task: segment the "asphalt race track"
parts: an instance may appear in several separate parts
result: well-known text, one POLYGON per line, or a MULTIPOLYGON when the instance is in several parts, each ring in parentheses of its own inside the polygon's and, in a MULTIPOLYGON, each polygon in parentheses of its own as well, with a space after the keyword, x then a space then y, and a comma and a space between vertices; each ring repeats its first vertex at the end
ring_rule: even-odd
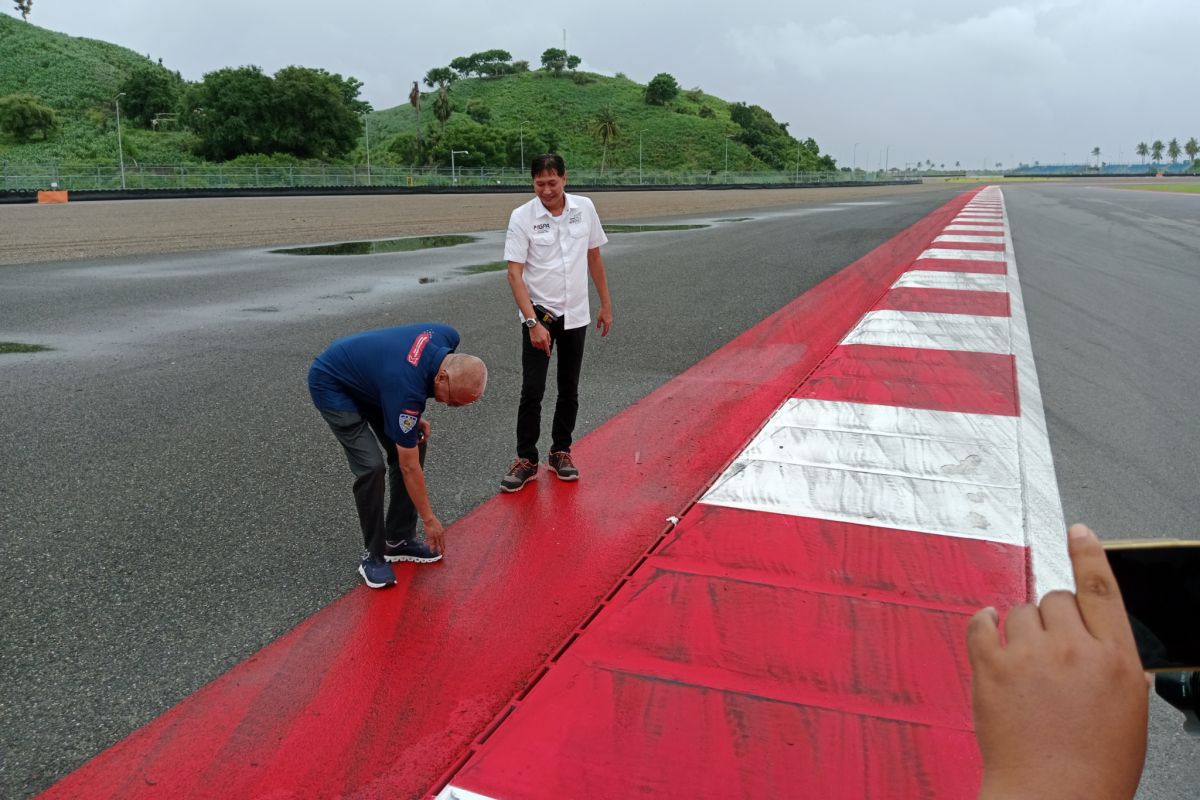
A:
MULTIPOLYGON (((0 339, 54 346, 50 353, 0 356, 5 481, 0 486, 2 660, 0 796, 35 794, 356 585, 357 534, 343 457, 308 401, 303 378, 309 362, 332 338, 361 329, 424 319, 448 320, 463 332, 462 350, 483 356, 492 370, 488 395, 476 408, 436 410, 428 468, 435 509, 447 524, 490 496, 510 457, 519 372, 512 300, 502 273, 464 274, 461 268, 498 260, 503 234, 490 231, 472 245, 403 254, 348 257, 294 257, 256 249, 0 267, 0 339)), ((1200 383, 1193 365, 1200 340, 1194 309, 1200 296, 1200 198, 1088 187, 1004 186, 1066 515, 1113 537, 1197 537, 1195 506, 1200 440, 1191 413, 1200 383)), ((955 187, 872 200, 777 208, 683 220, 711 223, 703 230, 613 235, 605 253, 616 311, 615 331, 606 341, 592 334, 585 361, 579 436, 952 197, 955 187)), ((1194 743, 1181 736, 1178 717, 1157 702, 1142 797, 1183 797, 1200 775, 1194 743)))

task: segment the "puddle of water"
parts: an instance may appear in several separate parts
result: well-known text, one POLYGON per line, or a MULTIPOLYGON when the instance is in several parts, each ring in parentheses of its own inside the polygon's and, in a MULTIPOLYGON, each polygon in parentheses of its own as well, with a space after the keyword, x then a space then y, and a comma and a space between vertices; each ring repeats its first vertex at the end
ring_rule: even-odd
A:
POLYGON ((605 233, 630 233, 649 232, 694 230, 709 227, 705 224, 658 225, 621 225, 603 225, 605 233))
POLYGON ((16 342, 0 341, 0 354, 14 354, 42 352, 52 350, 52 348, 41 345, 31 344, 16 342))
POLYGON ((294 255, 364 255, 413 251, 425 249, 449 247, 478 241, 478 237, 463 235, 443 235, 384 240, 347 242, 334 244, 272 250, 270 253, 294 255))
POLYGON ((265 306, 261 307, 254 307, 241 309, 245 312, 272 313, 278 313, 281 309, 276 306, 265 306))
POLYGON ((715 220, 716 222, 723 223, 731 223, 735 222, 748 221, 754 219, 750 217, 737 217, 735 218, 724 218, 715 220))
POLYGON ((466 274, 478 274, 506 270, 508 261, 498 261, 484 264, 480 264, 469 266, 460 271, 466 274))

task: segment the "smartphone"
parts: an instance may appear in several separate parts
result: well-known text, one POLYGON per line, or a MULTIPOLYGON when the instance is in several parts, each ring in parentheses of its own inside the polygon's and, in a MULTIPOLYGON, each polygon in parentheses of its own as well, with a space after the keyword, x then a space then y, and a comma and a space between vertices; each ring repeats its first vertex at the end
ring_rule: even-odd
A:
POLYGON ((1200 541, 1171 540, 1106 541, 1105 550, 1117 581, 1128 613, 1143 666, 1148 671, 1183 671, 1200 670, 1200 541))

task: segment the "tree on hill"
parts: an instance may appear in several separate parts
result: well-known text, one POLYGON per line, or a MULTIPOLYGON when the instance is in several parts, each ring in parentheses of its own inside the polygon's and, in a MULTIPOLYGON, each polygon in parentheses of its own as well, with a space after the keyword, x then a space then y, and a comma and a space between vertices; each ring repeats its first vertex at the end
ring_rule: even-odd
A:
POLYGON ((439 67, 430 69, 426 74, 424 78, 424 82, 426 86, 431 88, 436 87, 440 89, 444 88, 458 78, 450 67, 439 67))
POLYGON ((125 94, 123 109, 128 118, 147 128, 151 128, 156 115, 175 111, 184 89, 184 82, 174 74, 160 67, 146 66, 132 73, 120 86, 119 91, 125 94))
POLYGON ((644 91, 644 99, 647 104, 662 106, 674 99, 680 92, 679 86, 675 78, 667 73, 658 73, 649 83, 644 91))
POLYGON ((421 123, 420 119, 421 111, 421 94, 419 90, 419 85, 417 81, 413 81, 409 96, 410 105, 414 108, 416 119, 415 142, 416 153, 419 155, 421 150, 421 123))
POLYGON ((1185 144, 1183 149, 1190 159, 1195 162, 1200 151, 1200 143, 1198 143, 1196 137, 1191 137, 1185 144))
POLYGON ((581 59, 577 56, 569 54, 563 48, 547 48, 540 57, 543 68, 552 71, 556 77, 560 76, 565 69, 573 70, 581 63, 581 59))
POLYGON ((370 105, 356 98, 362 84, 351 76, 347 78, 318 69, 292 66, 279 71, 273 79, 254 66, 216 70, 205 75, 201 81, 188 87, 184 97, 182 119, 199 137, 198 153, 210 159, 227 160, 246 154, 283 152, 302 158, 338 158, 355 147, 362 127, 360 115, 370 110, 370 105))
POLYGON ((450 62, 449 67, 463 77, 469 77, 473 74, 483 77, 494 77, 514 72, 511 53, 502 49, 492 49, 456 58, 450 62))
POLYGON ((21 13, 24 20, 27 21, 33 5, 33 0, 15 0, 15 9, 21 13))
POLYGON ((362 84, 353 78, 344 78, 321 69, 291 66, 280 70, 274 75, 272 114, 276 127, 272 148, 301 158, 335 158, 350 152, 355 146, 362 129, 361 114, 371 111, 369 104, 355 99, 362 84))
POLYGON ((1161 160, 1164 148, 1164 143, 1160 140, 1155 140, 1151 146, 1151 155, 1153 163, 1157 163, 1161 160))
POLYGON ((1177 163, 1179 157, 1182 151, 1176 138, 1172 138, 1167 145, 1167 154, 1173 164, 1177 163))
POLYGON ((611 107, 606 105, 600 109, 595 118, 595 129, 602 142, 602 158, 599 175, 603 175, 605 165, 607 148, 610 141, 616 139, 619 134, 619 124, 611 107))
POLYGON ((1142 158, 1142 162, 1144 165, 1146 156, 1149 154, 1149 147, 1145 141, 1138 143, 1136 149, 1136 153, 1142 158))
POLYGON ((55 111, 49 107, 44 105, 35 96, 24 94, 14 94, 0 98, 0 129, 19 142, 31 141, 34 135, 40 133, 44 141, 61 128, 55 111))
POLYGON ((448 89, 446 85, 439 86, 434 102, 433 109, 435 118, 438 120, 442 131, 444 133, 447 122, 452 112, 452 106, 449 97, 448 89))

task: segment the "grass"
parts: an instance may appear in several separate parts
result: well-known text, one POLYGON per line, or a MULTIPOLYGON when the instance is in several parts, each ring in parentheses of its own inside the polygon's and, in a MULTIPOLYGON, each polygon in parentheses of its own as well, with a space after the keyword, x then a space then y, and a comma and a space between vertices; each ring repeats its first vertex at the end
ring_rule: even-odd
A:
POLYGON ((1114 188, 1182 193, 1191 193, 1200 194, 1200 182, 1195 183, 1154 184, 1136 185, 1125 185, 1114 188))
POLYGON ((0 354, 13 354, 43 352, 51 350, 52 348, 40 345, 15 342, 0 341, 0 354))

